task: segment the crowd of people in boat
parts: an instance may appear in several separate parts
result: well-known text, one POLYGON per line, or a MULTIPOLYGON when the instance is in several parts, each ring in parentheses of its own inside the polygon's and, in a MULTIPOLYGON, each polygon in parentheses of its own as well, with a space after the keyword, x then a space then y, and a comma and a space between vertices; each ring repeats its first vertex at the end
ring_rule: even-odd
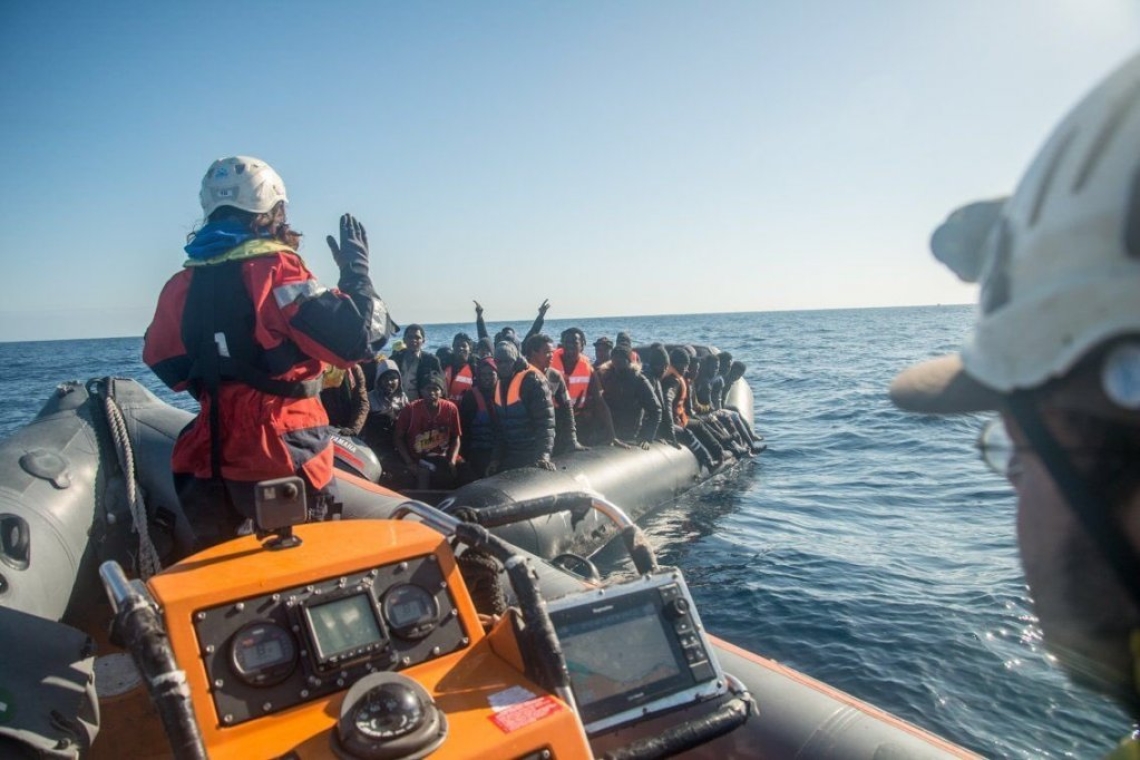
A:
POLYGON ((712 472, 730 461, 750 457, 762 444, 740 412, 725 405, 730 386, 745 375, 746 367, 728 352, 687 345, 653 344, 636 349, 628 332, 596 338, 593 358, 586 355, 587 336, 579 327, 569 327, 556 340, 542 331, 549 301, 541 303, 536 320, 521 340, 511 326, 489 335, 480 303, 475 302, 476 339, 462 331, 433 353, 425 349, 428 334, 420 324, 406 325, 390 356, 382 354, 344 370, 328 366, 321 395, 332 425, 364 442, 376 453, 382 468, 381 482, 390 487, 449 489, 501 471, 529 467, 554 470, 553 457, 605 446, 648 449, 654 440, 691 449, 701 466, 712 472))
POLYGON ((648 447, 657 440, 692 448, 701 464, 712 471, 731 458, 748 457, 757 443, 749 424, 724 404, 727 387, 744 374, 744 365, 708 349, 653 344, 636 349, 627 333, 596 340, 594 361, 585 356, 587 338, 579 328, 566 329, 557 342, 541 332, 549 302, 540 305, 535 323, 521 340, 510 327, 490 336, 476 301, 476 339, 460 332, 445 350, 425 352, 426 333, 421 325, 408 325, 390 354, 381 354, 399 330, 373 285, 366 228, 351 213, 340 216, 339 237, 325 237, 339 274, 336 289, 320 286, 298 253, 302 234, 288 224, 285 181, 266 162, 251 156, 230 156, 213 161, 200 185, 203 224, 188 237, 185 264, 164 286, 144 339, 143 360, 171 390, 193 394, 200 412, 175 441, 170 464, 180 504, 201 546, 227 539, 255 516, 259 482, 284 477, 302 477, 310 520, 321 520, 336 512, 333 429, 357 435, 378 454, 382 483, 394 488, 447 488, 497 472, 526 467, 555 469, 552 458, 595 446, 648 447))

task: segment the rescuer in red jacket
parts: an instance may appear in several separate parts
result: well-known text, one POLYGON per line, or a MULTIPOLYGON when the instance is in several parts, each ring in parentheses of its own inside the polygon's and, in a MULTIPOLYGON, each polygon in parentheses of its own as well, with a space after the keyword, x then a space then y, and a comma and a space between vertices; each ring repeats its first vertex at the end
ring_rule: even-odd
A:
POLYGON ((367 238, 363 226, 348 213, 341 217, 340 239, 326 238, 340 271, 338 289, 326 289, 315 280, 297 251, 301 236, 286 221, 286 187, 270 165, 256 158, 237 156, 214 161, 203 179, 200 196, 206 223, 189 238, 185 266, 166 283, 145 337, 143 359, 170 389, 189 392, 200 402, 200 414, 183 430, 173 448, 172 467, 181 505, 201 545, 230 538, 244 519, 254 517, 254 485, 261 480, 298 475, 305 481, 311 519, 322 517, 333 502, 331 429, 319 396, 323 361, 342 368, 372 356, 395 329, 369 278, 367 238))

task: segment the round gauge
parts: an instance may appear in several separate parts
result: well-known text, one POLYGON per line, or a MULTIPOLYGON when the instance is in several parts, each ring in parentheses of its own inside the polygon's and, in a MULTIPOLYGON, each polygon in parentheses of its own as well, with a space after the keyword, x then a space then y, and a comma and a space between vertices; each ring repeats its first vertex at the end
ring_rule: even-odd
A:
POLYGON ((392 633, 397 636, 406 640, 424 638, 435 628, 439 619, 439 607, 435 598, 426 590, 419 586, 411 584, 400 584, 390 588, 384 596, 382 603, 383 615, 392 633))
POLYGON ((255 622, 242 627, 230 640, 230 663, 235 674, 245 683, 257 687, 274 685, 289 677, 295 666, 297 649, 292 635, 279 625, 269 622, 255 622))

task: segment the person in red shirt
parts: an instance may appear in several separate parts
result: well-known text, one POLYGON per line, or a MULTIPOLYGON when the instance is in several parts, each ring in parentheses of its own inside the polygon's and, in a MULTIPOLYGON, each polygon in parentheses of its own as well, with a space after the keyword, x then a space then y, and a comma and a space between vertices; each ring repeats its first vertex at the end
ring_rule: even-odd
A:
POLYGON ((414 401, 401 412, 397 420, 395 435, 398 452, 406 465, 417 473, 417 488, 454 488, 456 480, 456 468, 461 441, 461 426, 458 408, 453 402, 443 398, 446 383, 442 375, 433 372, 428 378, 421 398, 414 401))

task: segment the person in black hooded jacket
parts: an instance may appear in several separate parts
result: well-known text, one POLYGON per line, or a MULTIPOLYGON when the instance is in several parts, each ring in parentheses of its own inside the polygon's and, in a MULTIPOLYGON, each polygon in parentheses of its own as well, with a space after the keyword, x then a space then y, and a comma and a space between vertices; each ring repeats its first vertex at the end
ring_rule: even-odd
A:
POLYGON ((612 416, 616 438, 627 443, 635 443, 643 449, 648 449, 652 441, 656 438, 661 419, 662 409, 660 398, 655 392, 649 379, 640 372, 640 365, 631 362, 631 350, 625 343, 613 347, 610 366, 600 369, 604 394, 612 416))

